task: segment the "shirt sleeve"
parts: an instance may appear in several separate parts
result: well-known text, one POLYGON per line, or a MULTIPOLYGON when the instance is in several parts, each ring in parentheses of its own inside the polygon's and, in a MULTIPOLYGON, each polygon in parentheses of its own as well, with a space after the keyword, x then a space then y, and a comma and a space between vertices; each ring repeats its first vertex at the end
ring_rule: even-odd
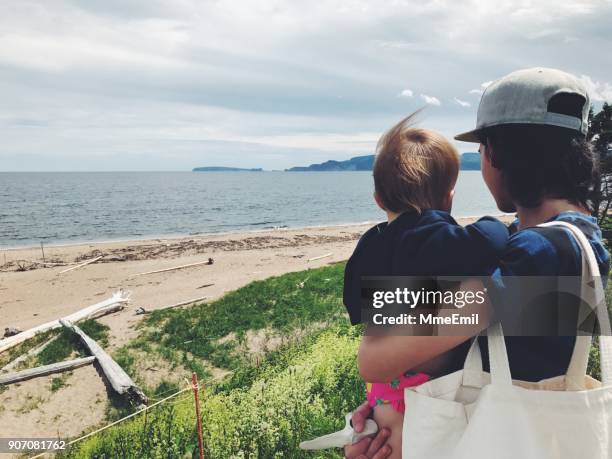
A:
POLYGON ((500 221, 492 217, 484 217, 474 223, 463 227, 459 225, 442 225, 424 244, 419 252, 429 254, 429 257, 422 257, 429 266, 425 267, 424 271, 443 276, 485 276, 490 275, 498 264, 500 258, 506 249, 509 235, 508 228, 500 221))

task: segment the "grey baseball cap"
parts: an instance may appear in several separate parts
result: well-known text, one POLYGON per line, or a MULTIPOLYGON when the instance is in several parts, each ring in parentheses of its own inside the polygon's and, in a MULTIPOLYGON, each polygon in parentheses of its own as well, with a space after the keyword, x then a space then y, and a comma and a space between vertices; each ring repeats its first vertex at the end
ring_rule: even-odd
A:
POLYGON ((588 127, 588 116, 590 105, 589 95, 584 84, 573 75, 559 70, 547 68, 532 68, 514 72, 492 83, 485 89, 478 108, 476 128, 468 132, 455 136, 456 140, 479 143, 479 132, 488 127, 509 124, 531 124, 555 126, 575 130, 586 135, 588 127), (555 112, 551 102, 559 95, 569 95, 576 100, 583 101, 581 117, 555 112))

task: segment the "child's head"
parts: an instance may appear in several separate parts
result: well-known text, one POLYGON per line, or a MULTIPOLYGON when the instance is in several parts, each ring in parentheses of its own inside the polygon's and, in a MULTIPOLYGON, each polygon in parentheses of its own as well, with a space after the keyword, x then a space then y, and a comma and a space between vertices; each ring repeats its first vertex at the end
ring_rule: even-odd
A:
POLYGON ((452 203, 453 190, 458 176, 460 163, 458 152, 443 135, 431 130, 412 127, 413 114, 401 121, 382 136, 378 143, 373 172, 375 187, 375 198, 380 207, 389 212, 397 214, 407 211, 421 212, 426 209, 435 209, 449 211, 452 203))

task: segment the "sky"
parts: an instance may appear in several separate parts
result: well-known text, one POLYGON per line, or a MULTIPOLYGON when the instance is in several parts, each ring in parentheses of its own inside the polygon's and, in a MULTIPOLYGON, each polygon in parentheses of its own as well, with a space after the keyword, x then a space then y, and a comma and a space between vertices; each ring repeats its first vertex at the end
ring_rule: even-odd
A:
MULTIPOLYGON (((188 170, 197 166, 228 166, 278 169, 374 153, 377 140, 384 131, 406 115, 425 106, 419 125, 451 135, 473 128, 480 95, 487 83, 517 69, 537 66, 556 67, 580 76, 588 87, 595 105, 612 100, 612 0, 467 0, 322 0, 318 2, 267 0, 17 0, 0 0, 0 171, 71 171, 188 170)), ((461 152, 476 150, 472 144, 455 142, 461 152)))

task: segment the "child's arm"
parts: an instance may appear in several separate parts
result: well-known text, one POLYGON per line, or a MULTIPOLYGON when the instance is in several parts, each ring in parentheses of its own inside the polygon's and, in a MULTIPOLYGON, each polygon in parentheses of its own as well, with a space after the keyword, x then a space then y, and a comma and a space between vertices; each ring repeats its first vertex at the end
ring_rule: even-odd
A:
POLYGON ((506 248, 509 235, 508 228, 500 221, 492 217, 483 217, 476 222, 465 227, 458 225, 444 225, 428 238, 420 249, 420 253, 428 253, 432 255, 428 258, 422 257, 429 260, 430 266, 425 268, 424 272, 430 271, 449 276, 487 276, 496 264, 506 248))
MULTIPOLYGON (((458 346, 472 337, 477 335, 489 325, 490 305, 487 297, 486 301, 481 304, 473 303, 462 308, 455 310, 468 317, 472 314, 478 314, 480 318, 478 324, 461 326, 465 334, 460 336, 453 336, 452 331, 445 337, 443 328, 438 328, 438 332, 443 336, 403 336, 401 327, 397 326, 395 331, 390 329, 385 336, 366 335, 362 339, 358 355, 358 363, 360 374, 366 381, 373 382, 388 383, 407 370, 413 370, 458 346)), ((467 281, 462 284, 461 289, 465 291, 477 291, 483 289, 481 281, 467 281)), ((442 313, 449 312, 446 308, 442 313)))
POLYGON ((446 337, 416 336, 364 336, 359 349, 358 358, 359 371, 364 380, 376 383, 388 383, 394 380, 397 375, 414 368, 441 355, 468 340, 471 336, 450 336, 446 337))

